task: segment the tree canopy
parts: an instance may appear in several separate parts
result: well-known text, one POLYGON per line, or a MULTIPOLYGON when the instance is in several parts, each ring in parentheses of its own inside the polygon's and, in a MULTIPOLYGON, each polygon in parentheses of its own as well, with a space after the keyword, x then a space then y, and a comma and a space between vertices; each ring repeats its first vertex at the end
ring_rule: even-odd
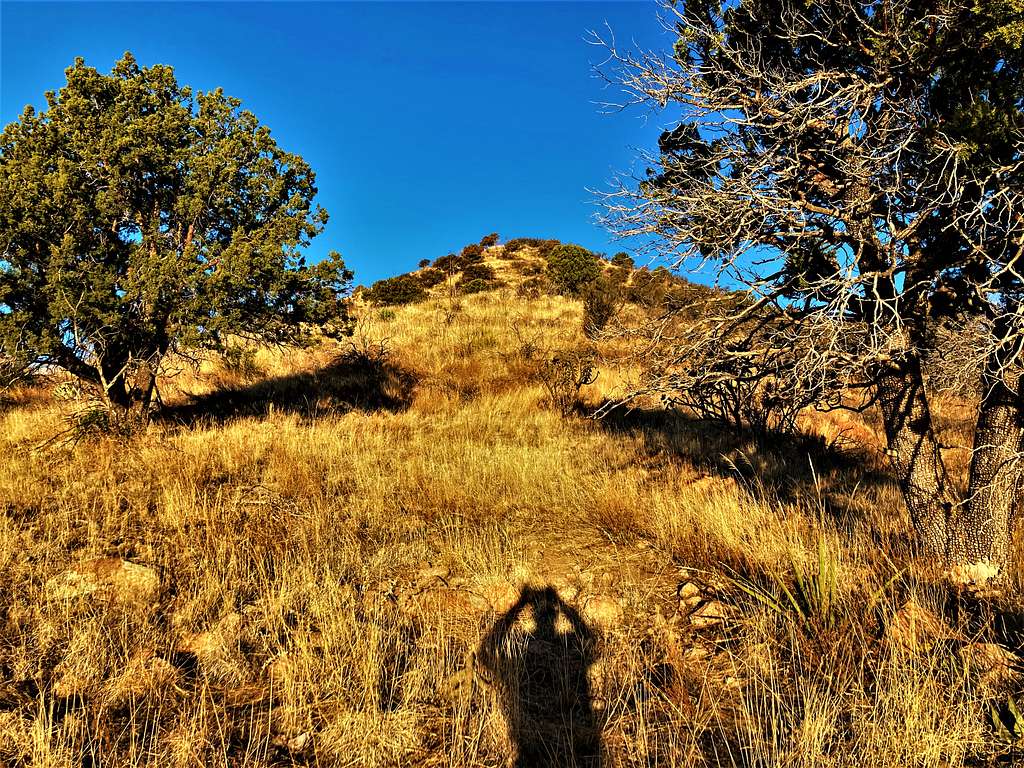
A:
POLYGON ((572 244, 561 244, 552 249, 547 256, 547 275, 552 286, 557 292, 573 296, 579 296, 586 285, 596 280, 601 273, 601 268, 597 258, 594 254, 580 246, 572 244))
POLYGON ((655 330, 648 388, 675 392, 731 379, 763 384, 759 393, 822 406, 845 406, 858 391, 881 408, 892 464, 924 549, 947 563, 1001 567, 1006 551, 1008 519, 1019 495, 1022 403, 1019 385, 1023 336, 1020 261, 1024 253, 1024 52, 1024 4, 1020 0, 974 3, 961 0, 814 0, 691 0, 665 6, 677 43, 669 53, 612 53, 617 78, 633 101, 672 111, 674 125, 660 136, 658 153, 646 157, 647 174, 624 181, 608 195, 608 220, 621 235, 645 235, 660 254, 679 266, 710 268, 721 280, 745 286, 751 299, 743 305, 704 306, 697 328, 674 334, 669 316, 655 330), (937 349, 944 332, 960 341, 959 361, 983 393, 968 494, 955 495, 933 428, 923 363, 937 349))
POLYGON ((170 66, 141 67, 128 53, 105 75, 78 59, 66 72, 66 86, 46 95, 47 108, 37 113, 30 107, 0 135, 0 341, 4 358, 60 367, 101 387, 111 404, 148 407, 161 358, 174 349, 220 348, 231 334, 270 343, 303 343, 316 331, 341 335, 351 330, 344 300, 352 277, 336 252, 318 264, 306 265, 301 251, 327 222, 327 213, 315 203, 315 173, 298 155, 283 151, 257 118, 220 90, 200 92, 178 84, 170 66))

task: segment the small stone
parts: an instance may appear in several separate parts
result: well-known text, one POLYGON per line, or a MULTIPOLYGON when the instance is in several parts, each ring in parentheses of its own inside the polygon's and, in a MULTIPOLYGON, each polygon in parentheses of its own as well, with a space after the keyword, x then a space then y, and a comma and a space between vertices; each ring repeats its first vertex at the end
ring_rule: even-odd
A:
POLYGON ((266 664, 266 671, 272 683, 276 689, 286 687, 295 679, 297 671, 297 665, 295 660, 288 652, 282 652, 266 664))
POLYGON ((983 587, 998 577, 1000 573, 1000 567, 991 561, 983 560, 974 563, 959 565, 949 571, 948 576, 953 583, 968 586, 983 587))
POLYGON ((579 592, 578 588, 565 577, 552 577, 548 580, 551 587, 555 589, 561 599, 566 602, 572 602, 577 596, 579 592))
POLYGON ((885 637, 889 643, 914 652, 926 651, 934 647, 938 641, 956 639, 953 630, 944 622, 911 598, 894 614, 885 629, 885 637))
MULTIPOLYGON (((608 677, 609 673, 607 660, 599 658, 592 662, 587 672, 591 686, 591 690, 605 690, 608 683, 608 677)), ((602 697, 596 697, 592 704, 594 710, 603 709, 606 705, 606 700, 602 697)))
POLYGON ((356 588, 348 583, 340 583, 337 589, 337 593, 339 601, 347 605, 356 602, 358 595, 356 588))
POLYGON ((52 691, 55 696, 59 698, 68 699, 84 696, 89 689, 91 682, 88 678, 82 677, 72 672, 60 674, 53 686, 52 691))
POLYGON ((178 675, 178 670, 169 662, 162 658, 154 656, 147 661, 146 668, 153 681, 158 682, 162 682, 176 679, 178 675))
POLYGON ((476 672, 474 660, 472 659, 456 672, 448 677, 445 682, 445 691, 447 696, 454 700, 468 702, 471 698, 475 682, 479 679, 486 682, 486 678, 479 678, 476 672))
POLYGON ((179 670, 167 660, 146 651, 130 661, 121 675, 110 679, 104 689, 104 697, 108 704, 115 707, 127 704, 131 699, 158 691, 167 686, 176 685, 179 677, 179 670))
POLYGON ((558 595, 564 602, 571 602, 575 600, 579 593, 579 589, 572 585, 565 585, 557 588, 558 595))
POLYGON ((689 614, 691 626, 700 629, 714 626, 723 625, 735 615, 735 609, 717 600, 709 600, 689 614))
POLYGON ((96 558, 79 564, 48 580, 46 584, 47 596, 52 600, 68 600, 88 596, 94 596, 130 602, 155 602, 159 593, 159 577, 153 568, 117 558, 96 558))
POLYGON ((689 607, 695 606, 701 601, 702 597, 701 589, 693 582, 689 581, 682 584, 677 591, 680 602, 689 607))
POLYGON ((243 617, 240 613, 232 612, 223 617, 212 629, 186 635, 176 649, 181 652, 193 653, 200 661, 208 662, 226 656, 231 648, 237 647, 241 633, 243 617))
POLYGON ((470 591, 466 593, 468 603, 475 612, 486 612, 492 610, 492 604, 487 597, 476 592, 470 591))
POLYGON ((623 616, 623 609, 619 601, 612 597, 605 595, 597 594, 589 597, 584 604, 582 612, 584 618, 590 623, 602 629, 610 629, 620 624, 623 616))
POLYGON ((304 732, 290 739, 286 745, 288 750, 293 753, 298 753, 303 751, 310 743, 312 738, 310 732, 304 732))

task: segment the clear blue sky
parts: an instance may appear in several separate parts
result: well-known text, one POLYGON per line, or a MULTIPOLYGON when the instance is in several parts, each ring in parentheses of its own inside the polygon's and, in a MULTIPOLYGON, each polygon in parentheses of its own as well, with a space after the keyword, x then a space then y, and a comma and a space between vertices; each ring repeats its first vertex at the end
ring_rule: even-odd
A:
POLYGON ((420 258, 435 258, 495 230, 505 239, 516 236, 553 237, 609 253, 621 248, 592 220, 596 209, 587 188, 602 188, 614 172, 632 167, 636 147, 655 146, 659 127, 640 112, 602 114, 597 102, 615 99, 591 71, 603 52, 585 41, 587 31, 609 24, 619 40, 665 49, 673 42, 660 28, 655 2, 378 3, 14 3, 0 1, 0 120, 5 124, 17 118, 25 104, 41 105, 44 92, 64 84, 63 70, 78 56, 105 72, 128 49, 144 64, 173 64, 180 82, 205 90, 221 86, 267 123, 282 148, 301 154, 316 171, 320 203, 330 212, 330 223, 311 248, 312 259, 338 249, 362 284, 415 267, 420 258))

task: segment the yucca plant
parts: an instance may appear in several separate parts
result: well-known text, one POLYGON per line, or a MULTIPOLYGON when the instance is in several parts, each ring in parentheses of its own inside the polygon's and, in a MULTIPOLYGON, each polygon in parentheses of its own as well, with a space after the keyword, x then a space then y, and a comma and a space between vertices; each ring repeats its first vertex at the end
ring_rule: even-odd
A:
POLYGON ((817 539, 817 559, 810 567, 800 562, 794 549, 789 551, 791 571, 785 574, 774 574, 771 586, 764 586, 736 574, 732 579, 737 587, 766 607, 781 616, 796 617, 806 629, 831 629, 836 626, 839 615, 838 606, 840 601, 838 591, 840 556, 838 547, 832 547, 823 534, 817 539))
POLYGON ((1004 702, 990 701, 988 705, 987 718, 997 739, 1002 742, 1015 744, 1024 739, 1024 719, 1013 696, 1009 694, 1004 702))

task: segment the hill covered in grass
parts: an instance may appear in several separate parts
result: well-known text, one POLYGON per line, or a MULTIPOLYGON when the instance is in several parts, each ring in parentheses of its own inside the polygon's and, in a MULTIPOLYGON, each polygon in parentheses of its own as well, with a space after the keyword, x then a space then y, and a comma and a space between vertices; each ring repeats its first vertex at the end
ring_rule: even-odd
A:
MULTIPOLYGON (((672 766, 964 766, 1013 759, 1019 626, 1013 606, 950 593, 912 573, 908 526, 897 489, 884 472, 876 420, 841 414, 808 414, 801 434, 784 440, 737 432, 644 402, 596 421, 588 414, 628 390, 636 372, 621 363, 623 341, 585 335, 584 298, 550 291, 545 241, 485 245, 410 273, 423 292, 393 303, 371 286, 354 302, 358 319, 352 342, 296 351, 239 346, 194 368, 182 360, 155 422, 144 433, 69 432, 84 404, 46 379, 16 390, 3 406, 0 468, 0 762, 7 765, 672 766), (866 448, 852 450, 842 438, 854 430, 866 448)), ((645 274, 621 261, 600 261, 601 278, 622 269, 625 312, 646 311, 628 292, 645 274)), ((969 404, 949 400, 940 414, 950 445, 972 414, 969 404)))
POLYGON ((562 295, 586 300, 599 294, 610 305, 627 303, 650 309, 667 303, 684 304, 697 302, 717 292, 672 273, 663 266, 654 269, 638 264, 630 254, 620 252, 610 257, 553 239, 515 238, 501 244, 496 233, 461 248, 459 252, 420 262, 417 270, 381 280, 368 287, 357 288, 356 296, 375 306, 398 306, 441 297, 453 300, 458 296, 510 288, 518 298, 533 299, 543 295, 562 295))

